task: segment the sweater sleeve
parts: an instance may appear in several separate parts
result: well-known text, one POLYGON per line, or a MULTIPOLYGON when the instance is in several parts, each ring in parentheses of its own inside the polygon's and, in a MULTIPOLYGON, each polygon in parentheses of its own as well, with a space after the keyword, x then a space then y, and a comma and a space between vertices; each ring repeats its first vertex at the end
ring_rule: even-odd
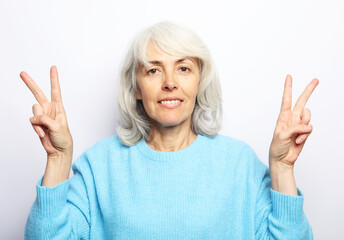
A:
POLYGON ((313 236, 311 228, 303 211, 303 195, 298 188, 298 196, 287 195, 282 193, 277 192, 271 189, 271 181, 269 169, 264 165, 266 169, 262 179, 256 202, 255 223, 255 231, 256 239, 276 239, 280 240, 284 239, 289 240, 308 240, 313 239, 313 236))
POLYGON ((47 239, 51 240, 56 239, 89 239, 90 224, 89 202, 88 200, 86 187, 81 173, 75 168, 73 168, 74 176, 52 188, 43 186, 41 186, 42 178, 38 181, 36 186, 37 196, 35 201, 31 209, 25 228, 25 239, 47 239))

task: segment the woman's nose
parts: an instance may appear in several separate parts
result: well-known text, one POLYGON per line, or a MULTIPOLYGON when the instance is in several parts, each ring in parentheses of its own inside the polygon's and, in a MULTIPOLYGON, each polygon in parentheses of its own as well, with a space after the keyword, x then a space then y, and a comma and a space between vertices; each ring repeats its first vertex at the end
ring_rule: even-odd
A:
POLYGON ((162 85, 162 89, 166 91, 171 91, 177 89, 177 84, 175 80, 175 76, 172 74, 165 74, 164 79, 164 81, 162 85))

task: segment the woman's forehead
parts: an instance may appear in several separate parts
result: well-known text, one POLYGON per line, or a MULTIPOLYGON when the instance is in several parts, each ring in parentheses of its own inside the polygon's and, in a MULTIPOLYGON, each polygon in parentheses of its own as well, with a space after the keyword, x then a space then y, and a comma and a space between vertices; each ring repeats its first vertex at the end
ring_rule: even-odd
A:
POLYGON ((172 49, 170 49, 167 47, 161 47, 158 43, 151 41, 149 41, 146 46, 144 52, 146 53, 141 52, 138 63, 139 63, 139 68, 147 67, 153 65, 160 65, 171 64, 188 63, 193 64, 197 66, 199 65, 199 60, 197 57, 191 56, 187 56, 186 54, 178 53, 172 49))
POLYGON ((146 52, 146 60, 148 61, 152 61, 157 59, 170 58, 175 58, 182 57, 182 56, 171 53, 174 51, 168 51, 164 50, 156 44, 154 44, 151 42, 147 45, 146 52))

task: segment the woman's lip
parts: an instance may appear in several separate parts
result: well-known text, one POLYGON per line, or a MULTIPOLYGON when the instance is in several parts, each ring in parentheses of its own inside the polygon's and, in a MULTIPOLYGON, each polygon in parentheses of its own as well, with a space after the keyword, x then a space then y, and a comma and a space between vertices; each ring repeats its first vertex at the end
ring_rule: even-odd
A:
POLYGON ((167 101, 178 100, 182 102, 183 100, 177 97, 167 97, 158 101, 160 103, 163 101, 167 101))
POLYGON ((166 104, 168 103, 163 103, 163 101, 171 101, 176 100, 178 99, 174 99, 170 100, 162 100, 158 102, 160 106, 165 107, 163 108, 173 109, 179 107, 182 103, 182 101, 180 100, 174 102, 176 103, 166 104))

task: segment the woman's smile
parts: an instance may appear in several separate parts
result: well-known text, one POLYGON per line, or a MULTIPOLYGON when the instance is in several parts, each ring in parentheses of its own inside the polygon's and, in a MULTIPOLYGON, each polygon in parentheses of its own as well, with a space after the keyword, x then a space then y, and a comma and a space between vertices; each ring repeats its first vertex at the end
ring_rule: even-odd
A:
POLYGON ((172 97, 168 97, 170 98, 165 98, 157 102, 161 105, 161 106, 165 108, 172 109, 179 107, 182 103, 183 101, 181 99, 172 97))

